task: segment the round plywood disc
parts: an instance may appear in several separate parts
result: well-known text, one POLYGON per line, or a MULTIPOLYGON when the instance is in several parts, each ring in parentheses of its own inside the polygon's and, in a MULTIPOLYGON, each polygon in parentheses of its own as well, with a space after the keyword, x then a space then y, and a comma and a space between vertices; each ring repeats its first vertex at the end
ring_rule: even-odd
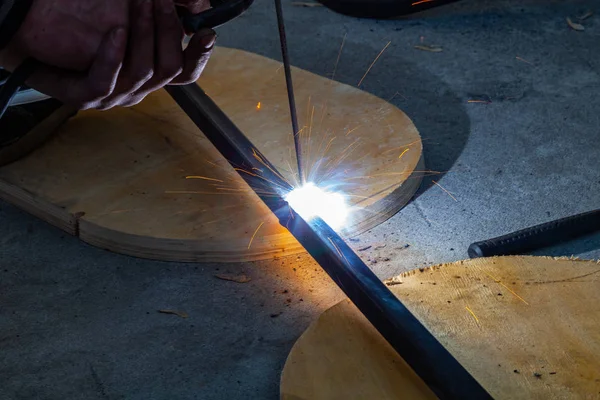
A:
MULTIPOLYGON (((536 257, 501 257, 476 259, 410 272, 388 282, 392 291, 483 386, 496 399, 590 399, 600 397, 600 289, 600 262, 536 257)), ((281 398, 285 400, 354 399, 431 399, 436 398, 423 383, 355 307, 347 299, 327 310, 307 330, 295 344, 288 358, 281 378, 281 398)))
MULTIPOLYGON (((156 259, 186 261, 228 261, 261 259, 298 252, 303 250, 217 151, 165 92, 161 91, 150 96, 138 106, 101 112, 97 111, 84 112, 64 125, 52 140, 26 158, 0 169, 0 196, 97 246, 127 254, 156 259)), ((342 234, 353 235, 379 224, 397 212, 414 194, 423 175, 421 138, 409 118, 394 106, 370 94, 296 68, 293 73, 304 151, 304 164, 310 180, 324 187, 346 193, 354 211, 342 234)), ((298 182, 283 71, 279 62, 254 54, 232 49, 217 48, 199 83, 263 154, 293 183, 298 182)))

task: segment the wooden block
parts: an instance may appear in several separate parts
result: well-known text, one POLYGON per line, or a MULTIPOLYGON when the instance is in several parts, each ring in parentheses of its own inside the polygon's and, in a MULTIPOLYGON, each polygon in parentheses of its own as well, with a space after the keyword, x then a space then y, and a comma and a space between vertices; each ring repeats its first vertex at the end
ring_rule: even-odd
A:
MULTIPOLYGON (((165 92, 161 91, 150 96, 138 106, 111 110, 82 112, 63 126, 52 140, 29 156, 0 169, 0 197, 94 245, 121 253, 154 259, 184 261, 233 261, 264 259, 304 251, 279 223, 256 195, 165 92)), ((420 136, 409 118, 393 105, 358 89, 297 69, 293 69, 305 153, 304 158, 310 180, 322 186, 345 192, 353 208, 352 219, 342 234, 354 235, 383 222, 399 210, 414 195, 423 174, 422 150, 420 136)), ((217 48, 199 83, 269 160, 293 183, 298 182, 283 71, 279 62, 239 50, 217 48)))
MULTIPOLYGON (((403 283, 389 287, 410 310, 481 384, 496 399, 600 399, 600 309, 597 305, 600 299, 600 262, 538 257, 498 257, 469 260, 410 272, 400 277, 403 283)), ((345 300, 326 311, 307 330, 292 348, 281 378, 281 398, 287 400, 312 399, 429 399, 436 398, 352 303, 345 300)))

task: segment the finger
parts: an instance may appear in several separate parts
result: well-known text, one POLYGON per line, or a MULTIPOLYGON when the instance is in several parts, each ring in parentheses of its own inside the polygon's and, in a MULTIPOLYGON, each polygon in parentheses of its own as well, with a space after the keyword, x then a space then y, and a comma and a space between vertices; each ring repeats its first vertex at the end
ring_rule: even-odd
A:
POLYGON ((174 4, 187 8, 192 14, 197 14, 210 8, 210 2, 207 0, 176 0, 174 4))
POLYGON ((210 57, 216 38, 216 33, 211 29, 206 28, 201 30, 193 36, 184 52, 184 65, 182 73, 172 80, 170 84, 188 84, 197 81, 199 78, 210 57))
POLYGON ((105 36, 100 46, 96 57, 87 73, 74 72, 47 66, 41 66, 27 82, 29 86, 77 108, 84 109, 97 107, 102 99, 106 98, 113 92, 122 66, 126 51, 127 33, 124 28, 120 27, 112 30, 105 36))
POLYGON ((131 17, 132 21, 130 30, 127 53, 123 67, 119 75, 116 87, 112 95, 108 98, 104 100, 103 107, 110 108, 128 101, 127 97, 133 94, 152 78, 154 70, 154 59, 155 55, 154 42, 155 38, 154 33, 154 13, 152 0, 137 0, 135 5, 131 11, 131 17))
POLYGON ((150 93, 150 92, 146 93, 137 93, 129 97, 128 97, 127 101, 121 104, 121 106, 126 107, 131 107, 136 105, 143 101, 150 93))
POLYGON ((156 53, 153 78, 145 84, 136 92, 134 97, 144 97, 148 94, 163 87, 182 72, 183 60, 183 52, 182 47, 183 29, 178 18, 173 0, 155 0, 154 14, 156 35, 155 39, 156 53))

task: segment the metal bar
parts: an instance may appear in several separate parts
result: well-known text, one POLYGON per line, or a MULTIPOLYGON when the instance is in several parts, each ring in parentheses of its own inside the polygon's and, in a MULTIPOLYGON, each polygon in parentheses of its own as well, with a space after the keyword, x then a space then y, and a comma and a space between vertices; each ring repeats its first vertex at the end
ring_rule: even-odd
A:
POLYGON ((275 0, 275 4, 281 48, 284 70, 289 104, 294 142, 296 155, 299 178, 300 182, 304 185, 306 178, 303 171, 302 156, 302 148, 300 134, 297 117, 297 111, 295 101, 289 56, 289 53, 287 47, 287 42, 281 0, 275 0))
POLYGON ((469 246, 468 251, 470 258, 487 257, 505 255, 515 255, 522 254, 578 238, 585 235, 600 231, 600 209, 563 218, 513 232, 502 236, 473 243, 469 246))
POLYGON ((479 384, 395 296, 388 289, 352 250, 336 232, 320 219, 305 221, 291 209, 283 198, 285 191, 291 189, 275 169, 218 107, 196 84, 184 86, 169 86, 167 91, 250 186, 277 217, 282 225, 287 228, 374 326, 440 399, 491 399, 491 397, 479 384), (263 170, 259 177, 244 173, 240 166, 250 171, 256 168, 263 170), (270 187, 272 195, 263 194, 265 187, 270 187), (265 169, 259 158, 269 166, 265 169))

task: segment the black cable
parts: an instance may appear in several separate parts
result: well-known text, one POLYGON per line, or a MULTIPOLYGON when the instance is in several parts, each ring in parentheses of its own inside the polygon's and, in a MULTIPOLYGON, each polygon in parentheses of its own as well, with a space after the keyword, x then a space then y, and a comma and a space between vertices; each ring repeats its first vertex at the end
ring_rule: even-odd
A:
POLYGON ((11 101, 19 90, 25 83, 25 82, 32 74, 38 65, 38 62, 32 59, 28 59, 18 66, 12 74, 8 77, 6 81, 0 89, 0 119, 3 116, 11 101))

